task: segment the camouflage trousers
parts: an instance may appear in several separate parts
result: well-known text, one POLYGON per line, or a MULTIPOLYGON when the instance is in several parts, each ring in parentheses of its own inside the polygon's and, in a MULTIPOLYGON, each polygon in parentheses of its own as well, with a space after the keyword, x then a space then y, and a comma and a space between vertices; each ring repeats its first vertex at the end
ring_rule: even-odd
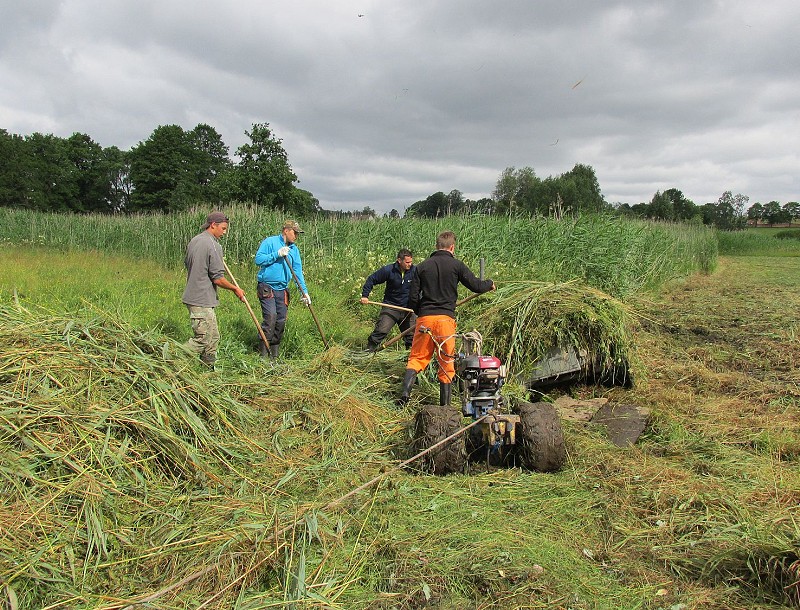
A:
POLYGON ((187 349, 199 355, 202 362, 211 367, 215 366, 216 354, 220 338, 216 315, 214 307, 202 307, 187 305, 194 335, 184 344, 187 349))

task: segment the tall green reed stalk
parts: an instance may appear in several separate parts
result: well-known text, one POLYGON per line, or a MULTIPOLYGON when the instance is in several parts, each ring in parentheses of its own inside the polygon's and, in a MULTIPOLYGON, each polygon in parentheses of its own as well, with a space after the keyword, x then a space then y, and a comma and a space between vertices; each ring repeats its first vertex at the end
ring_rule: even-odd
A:
MULTIPOLYGON (((303 220, 304 231, 299 243, 308 275, 332 289, 349 291, 355 295, 362 280, 377 267, 393 260, 399 247, 412 248, 419 262, 435 249, 435 235, 444 230, 453 230, 457 236, 457 256, 473 267, 484 257, 488 276, 498 280, 566 281, 577 278, 618 298, 656 287, 665 281, 697 271, 708 272, 714 269, 718 250, 714 232, 703 227, 629 220, 610 215, 588 215, 564 219, 495 217, 462 215, 436 219, 382 219, 362 220, 319 218, 303 220)), ((169 214, 143 214, 124 216, 49 214, 24 210, 1 209, 0 214, 0 239, 6 242, 39 244, 66 249, 93 249, 138 258, 152 259, 172 268, 181 267, 187 242, 199 231, 208 209, 169 214)), ((278 233, 284 217, 278 212, 240 205, 226 209, 232 225, 223 243, 228 262, 256 272, 252 260, 262 239, 278 233)))

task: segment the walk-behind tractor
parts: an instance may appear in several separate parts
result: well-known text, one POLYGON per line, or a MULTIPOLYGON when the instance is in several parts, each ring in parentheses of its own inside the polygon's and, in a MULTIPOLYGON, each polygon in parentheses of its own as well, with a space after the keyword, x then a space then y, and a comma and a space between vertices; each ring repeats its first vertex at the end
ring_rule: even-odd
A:
POLYGON ((442 344, 423 326, 420 331, 430 334, 444 358, 455 358, 456 383, 461 401, 461 410, 448 406, 424 405, 415 416, 413 449, 417 452, 427 451, 423 456, 422 467, 425 471, 440 475, 455 472, 464 472, 469 461, 484 461, 491 466, 520 464, 523 468, 544 472, 558 471, 563 465, 566 457, 563 435, 559 417, 552 404, 520 402, 508 409, 501 390, 506 378, 506 369, 498 357, 481 354, 483 339, 477 331, 455 335, 461 342, 461 350, 456 354, 442 354, 442 344), (472 422, 465 422, 464 417, 471 418, 472 422))

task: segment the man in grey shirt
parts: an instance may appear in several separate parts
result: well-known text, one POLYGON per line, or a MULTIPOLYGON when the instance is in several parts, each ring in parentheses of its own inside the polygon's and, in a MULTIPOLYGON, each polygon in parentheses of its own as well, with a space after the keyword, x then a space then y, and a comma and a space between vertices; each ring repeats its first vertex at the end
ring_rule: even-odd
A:
POLYGON ((221 245, 218 240, 228 231, 229 220, 222 212, 211 212, 202 228, 204 230, 192 239, 187 246, 185 261, 187 272, 187 282, 181 301, 188 307, 193 333, 193 337, 186 342, 185 347, 200 356, 200 360, 213 370, 220 336, 214 307, 218 306, 217 286, 233 291, 240 300, 244 301, 244 291, 226 279, 221 245))

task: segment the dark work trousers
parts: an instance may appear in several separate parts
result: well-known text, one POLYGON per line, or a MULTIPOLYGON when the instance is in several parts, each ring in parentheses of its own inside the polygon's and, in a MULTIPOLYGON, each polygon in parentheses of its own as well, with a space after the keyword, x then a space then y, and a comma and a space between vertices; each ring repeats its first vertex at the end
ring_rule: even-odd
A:
MULTIPOLYGON (((385 338, 392 329, 395 324, 399 326, 400 333, 415 326, 416 319, 416 315, 412 313, 383 307, 380 312, 373 331, 368 338, 368 342, 367 349, 374 351, 378 349, 385 338)), ((413 332, 409 332, 404 338, 406 348, 410 348, 413 338, 413 332)))
POLYGON ((267 284, 259 282, 257 286, 257 293, 261 307, 263 320, 261 326, 270 345, 279 345, 283 336, 287 317, 288 307, 287 299, 288 295, 286 290, 275 290, 267 284))

